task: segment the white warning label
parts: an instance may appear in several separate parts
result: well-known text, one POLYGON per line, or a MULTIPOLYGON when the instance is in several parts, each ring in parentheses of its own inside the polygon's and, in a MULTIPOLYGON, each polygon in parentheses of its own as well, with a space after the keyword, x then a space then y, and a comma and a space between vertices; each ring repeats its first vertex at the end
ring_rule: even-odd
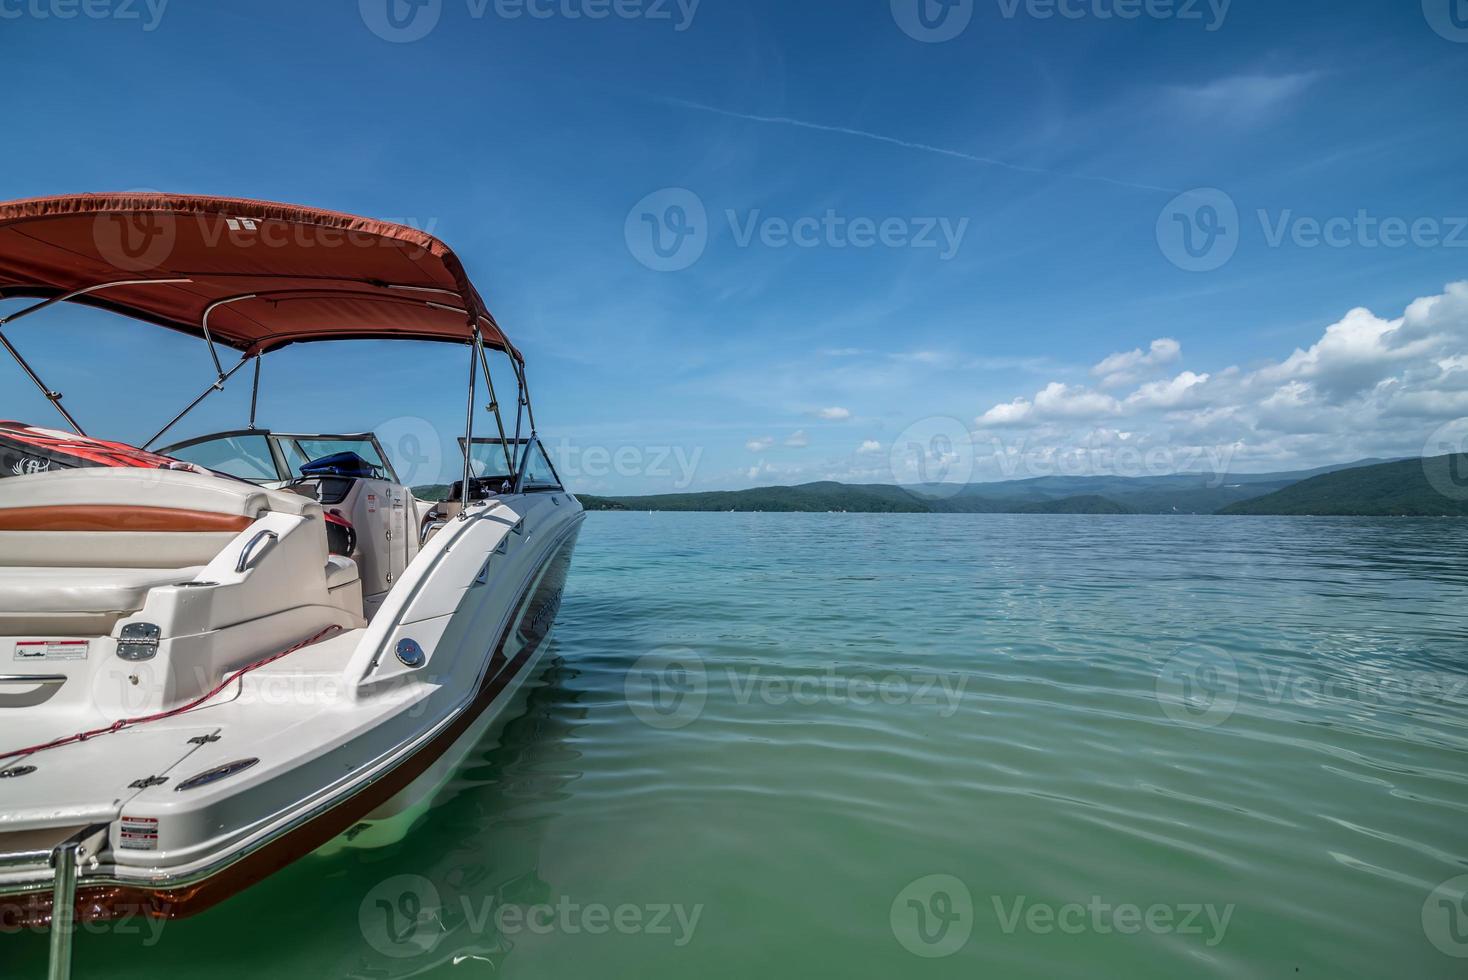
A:
POLYGON ((16 641, 14 648, 14 660, 19 661, 70 661, 85 660, 88 654, 89 644, 87 640, 47 640, 43 641, 16 641))
POLYGON ((157 850, 159 836, 158 829, 159 823, 157 818, 142 818, 123 816, 120 823, 119 836, 119 845, 120 849, 141 850, 157 850))

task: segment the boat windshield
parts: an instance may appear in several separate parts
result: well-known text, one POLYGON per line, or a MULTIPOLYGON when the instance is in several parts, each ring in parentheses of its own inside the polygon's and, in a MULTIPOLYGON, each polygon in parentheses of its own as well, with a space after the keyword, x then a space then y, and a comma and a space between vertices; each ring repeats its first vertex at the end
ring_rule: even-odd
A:
POLYGON ((256 483, 282 483, 301 478, 308 464, 344 453, 354 454, 369 468, 391 482, 398 482, 395 472, 374 435, 370 433, 347 435, 319 435, 271 433, 261 429, 212 434, 184 442, 159 450, 164 455, 256 483))
MULTIPOLYGON (((526 470, 524 489, 528 491, 545 490, 559 490, 563 488, 556 472, 538 439, 534 440, 508 438, 502 441, 497 438, 475 438, 471 452, 472 468, 476 477, 488 479, 511 479, 513 471, 506 453, 506 447, 510 447, 510 455, 517 463, 524 455, 526 447, 530 447, 529 458, 526 470)), ((462 452, 463 438, 459 441, 462 452)))

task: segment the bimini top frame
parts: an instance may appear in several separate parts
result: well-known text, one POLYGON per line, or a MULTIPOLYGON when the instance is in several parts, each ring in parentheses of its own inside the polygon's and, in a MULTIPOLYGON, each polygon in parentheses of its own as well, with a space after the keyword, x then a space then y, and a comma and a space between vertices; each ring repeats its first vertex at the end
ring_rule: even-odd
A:
MULTIPOLYGON (((293 343, 345 339, 406 339, 462 343, 470 345, 470 386, 466 433, 471 440, 478 371, 482 366, 490 392, 490 409, 503 436, 505 428, 488 371, 487 348, 505 352, 510 360, 518 388, 516 434, 520 435, 522 414, 535 434, 522 357, 508 341, 452 251, 438 239, 409 227, 326 211, 242 199, 145 195, 84 195, 0 204, 0 298, 33 297, 40 301, 0 319, 0 343, 76 432, 84 431, 2 331, 8 324, 62 302, 89 305, 201 337, 207 343, 217 378, 144 445, 152 445, 250 360, 257 361, 251 423, 258 395, 260 356, 293 343), (226 370, 217 348, 240 350, 240 360, 226 370)), ((465 485, 470 477, 469 457, 465 456, 465 485)), ((514 471, 523 474, 529 452, 514 471)))

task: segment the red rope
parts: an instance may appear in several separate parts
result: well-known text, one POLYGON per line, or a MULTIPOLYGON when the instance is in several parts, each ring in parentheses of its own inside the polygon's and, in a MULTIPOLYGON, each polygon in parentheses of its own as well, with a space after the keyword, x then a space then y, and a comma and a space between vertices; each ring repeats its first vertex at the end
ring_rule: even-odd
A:
POLYGON ((245 675, 324 639, 330 634, 345 630, 340 626, 332 626, 301 642, 279 653, 247 665, 230 675, 214 689, 190 703, 164 712, 120 720, 109 726, 56 739, 50 742, 0 754, 0 760, 29 755, 42 751, 78 742, 84 742, 96 737, 117 732, 138 725, 167 719, 193 710, 216 696, 245 675))

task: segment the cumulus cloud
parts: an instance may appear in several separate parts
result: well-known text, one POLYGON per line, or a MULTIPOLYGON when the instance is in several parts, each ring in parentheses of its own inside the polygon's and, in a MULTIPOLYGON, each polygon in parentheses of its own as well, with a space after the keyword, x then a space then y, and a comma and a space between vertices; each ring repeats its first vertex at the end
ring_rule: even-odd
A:
POLYGON ((1094 368, 1098 389, 1052 381, 1037 393, 993 405, 976 420, 976 427, 1003 437, 1008 430, 1031 445, 1058 452, 1120 440, 1130 447, 1228 447, 1236 466, 1278 468, 1304 467, 1371 456, 1405 456, 1422 452, 1431 432, 1468 414, 1468 281, 1448 285, 1442 294, 1413 301, 1398 318, 1387 318, 1365 309, 1353 309, 1324 329, 1315 343, 1248 369, 1232 366, 1210 371, 1174 369, 1164 377, 1146 376, 1181 359, 1181 348, 1174 340, 1157 340, 1147 349, 1111 355, 1094 368), (1132 390, 1114 397, 1098 388, 1122 386, 1132 390))
POLYGON ((1131 385, 1153 374, 1160 368, 1177 362, 1181 356, 1181 345, 1174 339, 1162 338, 1153 341, 1147 352, 1137 349, 1128 352, 1111 354, 1092 369, 1092 374, 1103 388, 1112 388, 1131 385))
POLYGON ((1153 408, 1174 409, 1199 406, 1203 404, 1204 387, 1210 378, 1209 374, 1197 374, 1191 371, 1185 371, 1173 378, 1146 383, 1127 397, 1124 404, 1128 408, 1153 408))
POLYGON ((766 436, 749 440, 745 445, 747 450, 753 453, 762 453, 768 451, 774 444, 775 440, 771 437, 766 436))
POLYGON ((797 430, 785 439, 784 445, 791 448, 806 448, 811 444, 807 433, 803 430, 797 430))
POLYGON ((827 407, 819 410, 816 414, 820 419, 830 421, 842 421, 850 419, 852 413, 849 409, 842 407, 827 407))
POLYGON ((1119 413, 1121 404, 1112 396, 1080 386, 1073 386, 1053 381, 1031 399, 1018 398, 1009 403, 994 406, 975 422, 981 428, 1009 426, 1022 426, 1061 420, 1090 418, 1119 413))
POLYGON ((858 454, 873 454, 880 453, 882 447, 880 443, 874 440, 864 440, 857 450, 858 454))

